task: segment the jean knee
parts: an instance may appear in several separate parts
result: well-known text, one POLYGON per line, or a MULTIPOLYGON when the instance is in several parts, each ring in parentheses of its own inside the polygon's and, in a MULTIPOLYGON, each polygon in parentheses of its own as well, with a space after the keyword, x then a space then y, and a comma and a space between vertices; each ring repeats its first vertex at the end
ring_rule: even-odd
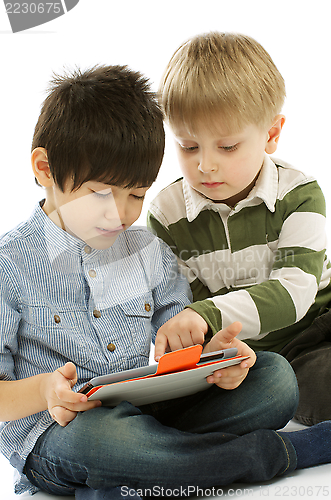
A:
POLYGON ((105 436, 111 432, 113 438, 126 432, 126 428, 130 426, 131 418, 137 415, 141 415, 141 411, 136 407, 125 401, 124 401, 115 407, 99 407, 88 411, 78 415, 75 420, 78 425, 79 435, 84 436, 92 432, 96 437, 99 433, 101 438, 105 436))
POLYGON ((299 391, 296 376, 293 369, 288 361, 282 356, 277 353, 264 351, 257 353, 257 362, 260 367, 266 369, 266 382, 272 389, 273 394, 277 401, 279 408, 283 407, 289 414, 294 413, 298 405, 299 399, 299 391))

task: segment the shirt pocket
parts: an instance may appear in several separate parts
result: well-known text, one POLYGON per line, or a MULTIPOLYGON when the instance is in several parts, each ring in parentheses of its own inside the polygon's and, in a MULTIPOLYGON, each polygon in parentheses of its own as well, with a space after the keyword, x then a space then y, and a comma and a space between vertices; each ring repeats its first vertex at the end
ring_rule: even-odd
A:
POLYGON ((42 305, 24 305, 22 309, 21 324, 20 323, 19 333, 21 340, 21 348, 39 355, 42 359, 38 360, 42 368, 50 370, 58 368, 59 362, 64 363, 69 360, 78 365, 84 366, 89 361, 90 355, 90 350, 87 342, 77 326, 78 324, 76 311, 66 310, 52 308, 42 305))
POLYGON ((134 348, 137 354, 148 357, 150 350, 152 335, 152 319, 154 312, 154 303, 151 292, 149 293, 126 302, 120 305, 119 307, 123 315, 124 322, 123 326, 126 331, 129 331, 133 341, 134 348))

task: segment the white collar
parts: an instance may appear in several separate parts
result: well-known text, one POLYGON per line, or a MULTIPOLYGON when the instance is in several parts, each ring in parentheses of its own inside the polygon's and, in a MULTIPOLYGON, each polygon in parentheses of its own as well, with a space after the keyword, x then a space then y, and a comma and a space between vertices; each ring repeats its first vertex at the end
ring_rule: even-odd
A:
MULTIPOLYGON (((266 153, 261 170, 255 185, 246 198, 238 203, 233 210, 237 212, 246 206, 252 206, 264 202, 270 211, 274 213, 278 189, 278 171, 276 165, 266 153)), ((183 178, 183 192, 188 222, 192 222, 204 208, 211 209, 218 212, 226 212, 230 213, 232 209, 223 203, 217 203, 207 198, 195 190, 183 178)))

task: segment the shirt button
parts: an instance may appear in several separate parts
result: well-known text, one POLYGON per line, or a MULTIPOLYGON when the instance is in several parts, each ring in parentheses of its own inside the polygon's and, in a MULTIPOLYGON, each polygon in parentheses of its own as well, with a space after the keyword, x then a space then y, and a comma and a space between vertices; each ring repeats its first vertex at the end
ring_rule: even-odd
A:
POLYGON ((59 315, 54 315, 54 319, 55 323, 58 323, 56 324, 60 323, 61 320, 59 315))
POLYGON ((100 318, 101 316, 101 312, 99 310, 95 309, 93 312, 93 316, 96 318, 100 318))
POLYGON ((148 312, 152 311, 151 310, 151 305, 149 303, 145 303, 145 310, 148 312))
POLYGON ((92 250, 91 247, 90 248, 87 244, 84 248, 84 250, 86 254, 90 254, 92 250))
POLYGON ((89 271, 90 278, 91 276, 92 278, 96 277, 96 271, 92 269, 90 270, 89 271))
POLYGON ((107 349, 111 352, 113 352, 116 348, 116 347, 113 343, 109 343, 107 346, 107 349))

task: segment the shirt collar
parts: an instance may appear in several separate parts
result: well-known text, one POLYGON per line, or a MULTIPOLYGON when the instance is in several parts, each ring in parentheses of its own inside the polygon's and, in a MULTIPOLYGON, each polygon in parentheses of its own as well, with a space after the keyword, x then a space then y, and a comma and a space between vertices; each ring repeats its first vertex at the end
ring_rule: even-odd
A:
MULTIPOLYGON (((275 205, 277 197, 278 185, 278 171, 276 165, 266 153, 261 170, 255 185, 246 198, 238 203, 233 210, 237 211, 246 206, 250 206, 258 204, 262 201, 272 213, 275 211, 275 205)), ((184 178, 183 180, 183 193, 187 216, 188 221, 191 222, 195 219, 204 208, 211 209, 220 212, 225 211, 230 212, 231 210, 228 206, 223 203, 217 203, 205 197, 191 187, 184 178)))
POLYGON ((86 243, 71 235, 56 225, 46 214, 42 208, 44 200, 37 204, 30 218, 30 223, 39 230, 42 230, 44 234, 50 256, 53 255, 53 259, 58 254, 65 251, 79 255, 81 254, 83 248, 86 247, 86 243))

